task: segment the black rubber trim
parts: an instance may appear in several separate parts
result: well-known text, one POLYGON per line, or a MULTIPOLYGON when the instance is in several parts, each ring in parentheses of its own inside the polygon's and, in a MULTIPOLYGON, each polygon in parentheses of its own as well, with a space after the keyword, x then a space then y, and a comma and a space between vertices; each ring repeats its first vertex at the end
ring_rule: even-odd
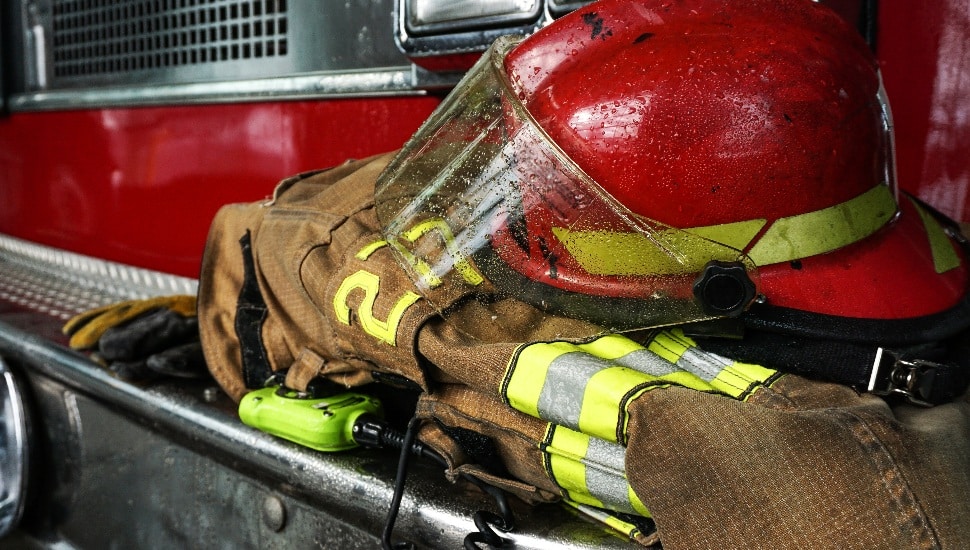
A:
POLYGON ((267 308, 256 278, 251 242, 251 233, 247 230, 246 234, 239 240, 243 259, 244 276, 238 297, 235 321, 235 333, 240 344, 243 376, 246 387, 252 389, 261 388, 273 374, 261 336, 263 324, 267 315, 267 308))

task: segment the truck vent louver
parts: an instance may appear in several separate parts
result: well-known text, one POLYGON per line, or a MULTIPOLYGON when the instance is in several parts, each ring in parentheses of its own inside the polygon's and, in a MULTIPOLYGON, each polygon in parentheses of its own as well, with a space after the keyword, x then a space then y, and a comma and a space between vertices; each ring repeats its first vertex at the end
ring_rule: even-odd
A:
POLYGON ((56 0, 53 5, 53 71, 55 77, 70 77, 144 71, 156 72, 175 67, 287 56, 287 0, 140 0, 128 1, 106 0, 56 0))

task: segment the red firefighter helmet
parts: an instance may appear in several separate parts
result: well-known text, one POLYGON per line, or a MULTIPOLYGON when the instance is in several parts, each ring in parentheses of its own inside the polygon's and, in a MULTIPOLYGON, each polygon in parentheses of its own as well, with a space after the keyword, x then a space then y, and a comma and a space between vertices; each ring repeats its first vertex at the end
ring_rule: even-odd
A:
POLYGON ((431 301, 444 307, 483 282, 547 308, 615 329, 630 329, 741 314, 756 295, 772 307, 842 318, 880 320, 926 318, 964 304, 967 284, 965 257, 957 235, 911 198, 896 199, 891 121, 874 58, 863 40, 833 12, 809 0, 681 0, 676 2, 605 0, 583 7, 518 44, 500 39, 378 181, 377 211, 387 233, 431 301), (425 238, 434 226, 439 237, 425 238))

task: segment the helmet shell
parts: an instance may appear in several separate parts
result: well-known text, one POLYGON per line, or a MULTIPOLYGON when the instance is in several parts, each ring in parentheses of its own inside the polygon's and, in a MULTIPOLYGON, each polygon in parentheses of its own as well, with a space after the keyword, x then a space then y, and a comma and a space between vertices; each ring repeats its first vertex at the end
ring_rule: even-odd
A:
MULTIPOLYGON (((893 185, 890 148, 879 97, 880 84, 875 60, 860 36, 832 11, 809 0, 700 0, 654 1, 604 0, 580 9, 529 38, 506 56, 504 67, 516 93, 543 131, 587 174, 635 215, 687 230, 763 219, 762 231, 740 247, 746 253, 776 221, 838 206, 882 184, 893 185)), ((936 259, 928 236, 936 229, 906 200, 900 214, 874 234, 831 252, 760 266, 760 290, 773 305, 847 317, 896 318, 919 316, 944 310, 958 302, 966 289, 965 263, 960 248, 947 240, 944 255, 959 257, 955 265, 936 259)), ((819 237, 831 229, 818 227, 819 237)))

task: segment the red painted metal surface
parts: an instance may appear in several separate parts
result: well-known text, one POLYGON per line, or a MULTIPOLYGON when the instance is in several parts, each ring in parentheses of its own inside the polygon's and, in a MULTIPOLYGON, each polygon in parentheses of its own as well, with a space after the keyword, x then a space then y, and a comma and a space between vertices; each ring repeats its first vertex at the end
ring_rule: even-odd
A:
POLYGON ((288 175, 339 163, 348 158, 359 158, 400 147, 438 103, 438 98, 415 97, 89 110, 13 114, 0 120, 0 233, 107 259, 193 277, 198 275, 199 263, 210 221, 220 204, 256 200, 270 195, 277 181, 288 175))
POLYGON ((880 4, 877 51, 895 118, 899 182, 901 187, 914 193, 945 213, 963 222, 970 221, 970 91, 970 3, 965 0, 942 0, 918 3, 883 0, 880 4))

